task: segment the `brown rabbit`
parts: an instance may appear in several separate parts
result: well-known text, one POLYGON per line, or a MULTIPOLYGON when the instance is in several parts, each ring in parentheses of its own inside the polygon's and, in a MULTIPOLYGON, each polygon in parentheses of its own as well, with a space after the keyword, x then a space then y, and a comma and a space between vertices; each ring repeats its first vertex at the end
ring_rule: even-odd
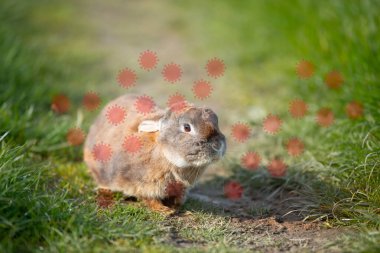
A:
POLYGON ((101 113, 91 127, 85 143, 84 160, 88 166, 99 188, 122 192, 127 196, 133 196, 144 201, 147 206, 154 210, 172 214, 185 200, 187 191, 195 182, 204 171, 208 165, 218 160, 224 155, 226 148, 225 136, 219 131, 217 115, 210 109, 197 107, 189 105, 180 112, 175 112, 169 109, 164 111, 156 108, 154 112, 146 115, 137 112, 134 106, 137 97, 124 95, 109 103, 101 113), (114 105, 121 106, 126 110, 127 115, 123 122, 115 127, 107 121, 107 108, 114 105), (126 136, 134 136, 141 140, 142 145, 140 149, 135 152, 127 152, 123 147, 126 136), (94 154, 94 146, 101 143, 109 146, 111 151, 109 159, 99 161, 94 154))

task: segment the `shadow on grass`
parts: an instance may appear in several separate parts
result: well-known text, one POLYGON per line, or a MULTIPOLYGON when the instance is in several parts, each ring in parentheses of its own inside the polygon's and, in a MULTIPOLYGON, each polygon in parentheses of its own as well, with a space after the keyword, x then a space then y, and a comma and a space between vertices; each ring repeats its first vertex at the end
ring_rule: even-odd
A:
POLYGON ((334 211, 338 212, 334 204, 337 199, 341 199, 348 194, 328 183, 320 178, 320 173, 310 171, 294 172, 290 171, 285 177, 278 178, 274 178, 267 174, 265 168, 261 168, 257 171, 248 171, 237 167, 233 169, 235 172, 231 178, 217 177, 199 184, 191 190, 188 200, 182 208, 182 213, 187 211, 194 212, 209 213, 214 215, 232 217, 244 219, 260 219, 273 217, 277 222, 306 220, 313 221, 328 220, 334 217, 334 211), (244 193, 241 199, 235 200, 231 200, 226 197, 224 193, 224 185, 231 180, 239 182, 244 188, 244 193))

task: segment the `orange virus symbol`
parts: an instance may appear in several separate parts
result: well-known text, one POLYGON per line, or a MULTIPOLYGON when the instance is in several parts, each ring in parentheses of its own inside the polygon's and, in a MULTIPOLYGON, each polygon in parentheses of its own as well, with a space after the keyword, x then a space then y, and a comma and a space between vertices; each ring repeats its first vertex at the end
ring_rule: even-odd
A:
POLYGON ((55 95, 52 99, 51 105, 51 109, 56 113, 61 114, 68 112, 70 108, 70 101, 68 97, 66 95, 62 94, 57 94, 59 95, 55 95))
POLYGON ((176 181, 174 182, 172 182, 167 185, 165 191, 167 197, 177 197, 181 198, 183 197, 185 193, 185 189, 184 184, 176 181))
POLYGON ((241 198, 243 194, 244 189, 243 188, 238 182, 234 181, 229 181, 231 182, 226 183, 224 187, 224 191, 225 195, 228 199, 235 200, 237 200, 241 198))
POLYGON ((316 119, 318 124, 323 127, 328 127, 333 124, 334 120, 334 115, 330 108, 321 108, 317 113, 317 117, 316 119))
POLYGON ((250 136, 251 130, 246 124, 242 123, 238 123, 232 126, 232 135, 236 141, 240 142, 244 142, 248 140, 249 136, 250 136))
POLYGON ((112 191, 108 189, 100 188, 98 191, 96 199, 97 205, 101 208, 107 208, 112 206, 115 202, 114 198, 113 193, 112 191))
POLYGON ((126 110, 120 106, 116 105, 111 105, 113 106, 109 106, 106 113, 106 117, 109 123, 113 125, 117 125, 123 122, 126 116, 126 110))
POLYGON ((225 71, 225 66, 224 62, 220 59, 216 58, 215 58, 208 60, 208 61, 206 65, 206 69, 208 76, 215 78, 217 78, 223 75, 225 71))
POLYGON ((305 79, 310 78, 314 73, 315 69, 314 65, 310 62, 305 60, 303 60, 299 62, 296 69, 297 73, 300 78, 305 79))
POLYGON ((287 166, 281 159, 276 158, 271 161, 270 162, 268 166, 268 170, 269 174, 273 177, 282 177, 286 174, 287 166))
POLYGON ((182 70, 180 66, 180 65, 172 63, 165 65, 162 71, 162 74, 165 80, 171 83, 173 83, 178 82, 181 78, 182 74, 182 70))
POLYGON ((101 100, 97 93, 93 92, 87 92, 84 96, 82 101, 83 105, 87 111, 92 111, 96 110, 99 106, 101 102, 101 100))
POLYGON ((139 137, 133 135, 125 137, 123 144, 123 148, 127 153, 131 153, 132 154, 136 153, 140 151, 143 145, 143 144, 139 137))
POLYGON ((301 155, 304 151, 304 143, 300 140, 297 138, 292 138, 288 140, 286 144, 286 148, 288 152, 289 155, 293 156, 297 156, 301 155))
POLYGON ((337 71, 330 71, 325 77, 325 84, 329 87, 333 89, 337 89, 340 88, 344 80, 343 81, 343 76, 337 71))
POLYGON ((109 144, 106 144, 102 142, 99 143, 95 145, 94 146, 92 150, 92 154, 95 160, 100 162, 104 162, 109 161, 112 155, 112 150, 109 144))
POLYGON ((347 104, 346 108, 346 112, 347 116, 351 119, 357 119, 362 117, 363 116, 363 112, 364 110, 362 104, 358 102, 354 101, 347 104))
POLYGON ((71 128, 67 133, 66 138, 68 143, 72 146, 78 146, 82 144, 84 142, 85 136, 84 132, 79 128, 71 128))
POLYGON ((195 97, 201 100, 203 100, 207 98, 211 95, 213 89, 210 83, 210 82, 204 80, 195 81, 192 89, 195 97))
POLYGON ((137 76, 135 72, 133 70, 126 68, 122 70, 118 73, 117 80, 120 86, 127 89, 135 85, 137 80, 137 76))
POLYGON ((167 102, 167 106, 174 112, 179 112, 183 111, 186 108, 187 104, 187 103, 185 99, 184 95, 178 93, 178 92, 169 97, 169 98, 167 102))
POLYGON ((155 68, 157 64, 158 60, 157 54, 156 53, 149 50, 146 50, 140 54, 139 60, 139 64, 141 68, 146 70, 149 71, 155 68))
POLYGON ((289 107, 289 111, 292 117, 295 118, 301 118, 305 116, 308 110, 308 106, 307 105, 303 100, 297 99, 292 101, 291 100, 289 107))
POLYGON ((281 128, 282 122, 281 120, 278 116, 269 114, 264 120, 263 123, 263 127, 264 131, 270 134, 276 134, 279 130, 281 128))
POLYGON ((150 113, 154 111, 155 105, 154 101, 153 101, 152 97, 144 95, 143 95, 141 96, 140 96, 136 99, 135 104, 134 104, 137 111, 138 112, 145 115, 150 113))
POLYGON ((255 170, 259 167, 261 160, 261 158, 259 154, 255 152, 247 152, 246 154, 242 156, 241 161, 241 166, 249 170, 255 170))

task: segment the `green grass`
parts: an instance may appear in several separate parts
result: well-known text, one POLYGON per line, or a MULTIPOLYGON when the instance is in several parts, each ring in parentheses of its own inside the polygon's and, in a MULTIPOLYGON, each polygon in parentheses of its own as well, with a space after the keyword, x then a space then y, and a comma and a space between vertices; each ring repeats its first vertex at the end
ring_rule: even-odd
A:
MULTIPOLYGON (((267 176, 264 167, 257 172, 248 172, 239 167, 235 158, 229 163, 234 177, 246 186, 270 192, 280 188, 298 191, 303 198, 294 207, 310 219, 322 219, 330 226, 348 226, 359 228, 360 236, 341 239, 347 251, 375 252, 378 246, 380 223, 380 132, 378 124, 380 120, 379 47, 380 7, 378 1, 329 1, 323 4, 312 1, 239 1, 193 1, 177 3, 170 2, 178 13, 170 27, 191 42, 191 49, 196 57, 202 59, 219 55, 225 60, 228 71, 220 86, 219 94, 231 94, 227 103, 238 104, 244 109, 257 108, 280 115, 284 120, 283 130, 279 135, 255 140, 248 145, 266 157, 283 156, 290 165, 289 174, 284 179, 274 180, 267 176), (289 100, 302 97, 310 106, 310 114, 302 120, 291 120, 287 111, 289 100), (288 158, 282 144, 291 136, 298 136, 305 142, 307 152, 299 158, 288 158), (322 106, 332 107, 336 117, 334 125, 327 129, 317 128, 313 114, 322 106), (298 80, 294 68, 300 59, 311 60, 316 66, 316 74, 310 80, 298 80), (329 90, 323 82, 323 75, 336 68, 344 75, 345 83, 339 91, 329 90), (345 116, 345 104, 356 99, 365 105, 365 118, 354 121, 345 116)), ((82 22, 70 17, 80 14, 73 3, 40 1, 2 1, 0 11, 0 194, 0 252, 93 252, 138 250, 148 252, 200 252, 208 250, 219 252, 239 251, 239 246, 230 241, 233 232, 226 219, 206 211, 208 207, 193 201, 186 204, 186 209, 194 210, 193 224, 180 220, 173 221, 179 235, 188 241, 204 241, 205 247, 180 249, 167 243, 166 219, 137 205, 127 205, 120 200, 112 210, 99 210, 96 206, 94 186, 81 161, 81 149, 68 146, 65 141, 66 129, 75 126, 87 128, 94 114, 84 116, 80 106, 81 95, 86 89, 100 86, 113 72, 101 62, 103 55, 87 48, 91 33, 82 22), (72 99, 73 107, 69 114, 57 117, 50 109, 50 98, 63 90, 72 99), (67 29, 79 24, 76 29, 67 29)), ((251 118, 250 125, 259 132, 261 119, 251 118)), ((254 215, 266 214, 267 209, 252 209, 254 215)))
POLYGON ((39 162, 29 157, 28 153, 30 148, 26 145, 22 146, 12 146, 2 143, 1 165, 1 239, 2 251, 31 251, 35 247, 47 248, 51 251, 60 251, 64 249, 74 253, 80 250, 88 251, 91 246, 110 243, 111 238, 128 239, 132 245, 148 244, 159 230, 150 221, 160 221, 160 217, 149 213, 145 210, 138 207, 119 205, 111 211, 97 211, 96 204, 92 193, 91 185, 86 185, 73 179, 79 175, 78 170, 74 175, 70 175, 70 169, 65 168, 65 177, 59 176, 60 169, 56 165, 43 161, 39 162))

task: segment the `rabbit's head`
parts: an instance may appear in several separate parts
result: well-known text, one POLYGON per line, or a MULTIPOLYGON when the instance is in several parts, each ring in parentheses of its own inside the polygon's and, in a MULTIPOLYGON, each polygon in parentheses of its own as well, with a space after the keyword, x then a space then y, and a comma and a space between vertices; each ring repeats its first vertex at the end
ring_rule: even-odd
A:
POLYGON ((144 132, 148 132, 159 131, 157 141, 166 159, 171 163, 180 168, 193 167, 202 167, 220 159, 224 154, 226 150, 226 141, 224 136, 219 129, 218 124, 218 117, 210 108, 202 108, 190 106, 180 113, 168 109, 160 119, 156 121, 143 121, 139 126, 139 131, 144 132))

